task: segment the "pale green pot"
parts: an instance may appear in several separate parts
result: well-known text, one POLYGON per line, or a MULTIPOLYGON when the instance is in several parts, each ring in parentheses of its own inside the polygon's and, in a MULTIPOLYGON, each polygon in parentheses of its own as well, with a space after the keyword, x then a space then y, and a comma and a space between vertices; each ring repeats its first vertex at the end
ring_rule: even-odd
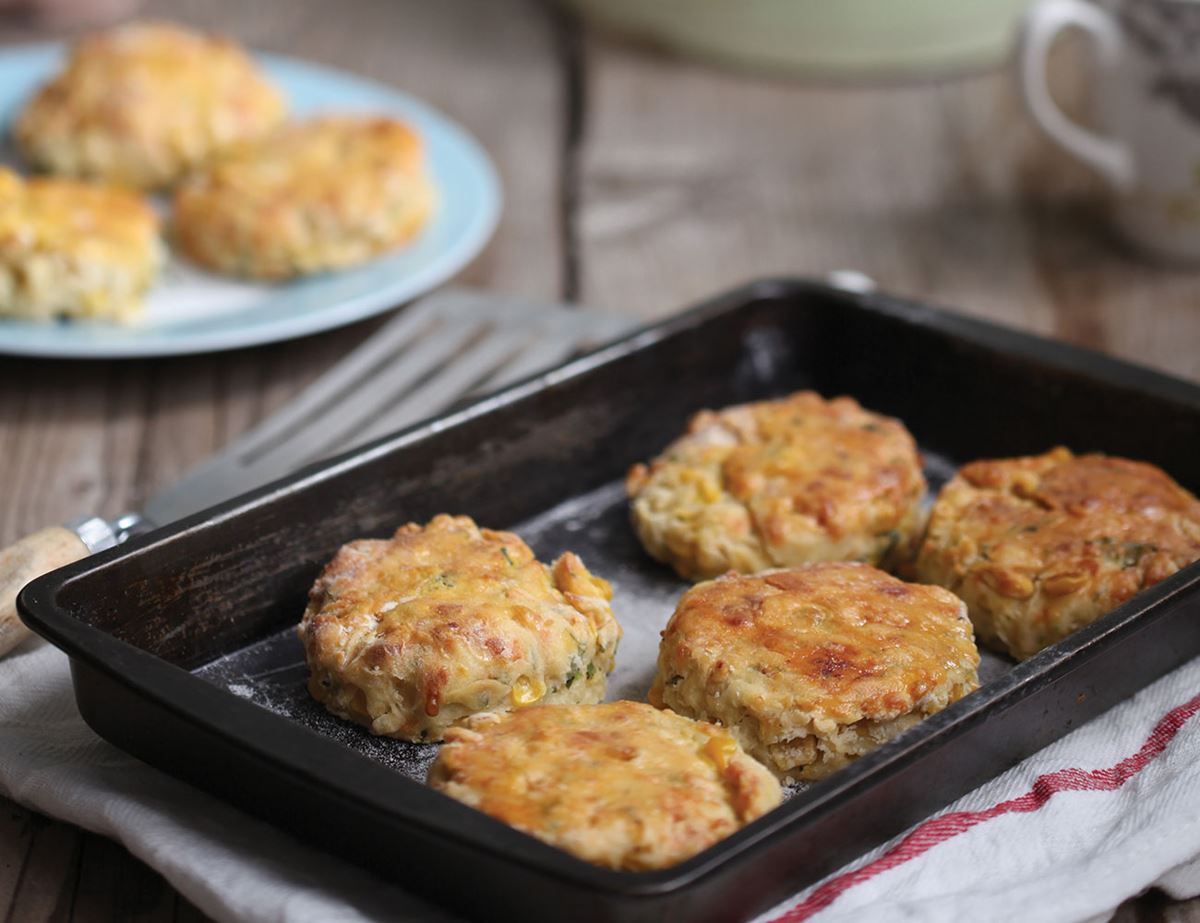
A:
POLYGON ((1015 37, 1018 18, 1031 0, 561 0, 600 25, 653 42, 682 53, 742 67, 850 77, 895 74, 932 74, 997 65, 1007 54, 1015 37))

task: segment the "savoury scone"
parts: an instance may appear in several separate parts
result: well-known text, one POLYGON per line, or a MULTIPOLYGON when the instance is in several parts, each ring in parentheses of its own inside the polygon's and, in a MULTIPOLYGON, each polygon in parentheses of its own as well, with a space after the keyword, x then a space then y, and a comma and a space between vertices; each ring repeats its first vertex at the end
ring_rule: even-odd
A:
POLYGON ((42 87, 16 119, 13 132, 20 152, 38 169, 150 190, 168 186, 231 143, 264 136, 284 121, 286 106, 283 98, 238 45, 226 39, 165 23, 131 23, 89 35, 73 46, 63 71, 42 87))
POLYGON ((616 869, 643 871, 664 868, 693 856, 779 804, 782 790, 770 772, 748 756, 724 730, 640 703, 623 701, 600 705, 548 705, 503 715, 482 714, 447 732, 446 742, 428 775, 429 785, 502 821, 592 863, 616 869))
POLYGON ((921 504, 926 486, 915 442, 900 422, 865 410, 849 396, 826 400, 808 390, 788 397, 695 414, 686 432, 647 467, 635 464, 626 478, 634 525, 642 544, 651 555, 673 566, 682 577, 695 580, 709 578, 731 569, 745 573, 821 560, 860 560, 875 564, 901 559, 916 540, 922 523, 921 504))
POLYGON ((566 552, 549 567, 538 562, 527 545, 514 534, 478 528, 470 518, 438 515, 425 526, 409 523, 388 540, 361 540, 343 546, 315 582, 299 630, 310 670, 309 691, 336 715, 364 724, 373 733, 417 741, 439 741, 448 727, 475 711, 502 711, 541 702, 598 702, 603 696, 621 631, 610 607, 611 587, 589 573, 577 556, 566 552))
POLYGON ((143 298, 165 260, 157 215, 141 198, 129 191, 56 178, 25 179, 0 166, 0 315, 44 320, 59 316, 127 321, 139 312, 143 298))
POLYGON ((187 180, 176 192, 174 234, 180 249, 199 264, 223 273, 265 279, 281 279, 346 267, 366 261, 411 239, 431 213, 434 197, 420 137, 404 123, 385 117, 329 116, 287 126, 266 140, 233 150, 187 180))
POLYGON ((915 566, 919 579, 948 587, 965 601, 981 641, 1023 659, 1088 624, 1137 593, 1200 558, 1200 501, 1158 468, 1150 464, 1096 454, 1077 456, 1061 447, 1039 456, 973 462, 964 466, 939 494, 915 566))
POLYGON ((648 698, 653 705, 724 724, 748 752, 786 778, 809 780, 821 778, 976 689, 979 658, 964 604, 944 588, 906 583, 863 563, 824 562, 752 576, 732 574, 695 586, 682 597, 662 636, 656 676, 648 698))

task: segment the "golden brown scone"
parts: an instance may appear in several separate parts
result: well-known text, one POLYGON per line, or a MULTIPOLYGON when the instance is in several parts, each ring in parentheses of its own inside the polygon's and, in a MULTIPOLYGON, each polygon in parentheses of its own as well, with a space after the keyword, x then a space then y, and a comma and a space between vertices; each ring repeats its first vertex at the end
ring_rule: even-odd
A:
POLYGON ((429 785, 491 816, 599 866, 634 871, 661 869, 693 856, 779 804, 781 789, 772 774, 745 753, 725 731, 711 724, 696 722, 642 703, 621 701, 602 705, 549 705, 504 715, 482 714, 447 732, 446 742, 428 776, 429 785))
POLYGON ((262 77, 255 65, 239 46, 229 40, 166 23, 130 23, 84 37, 71 51, 63 71, 42 87, 16 119, 13 135, 21 152, 37 169, 149 190, 169 186, 230 143, 256 138, 274 130, 284 119, 286 107, 281 94, 262 77))
POLYGON ((58 316, 126 321, 136 315, 164 260, 158 218, 149 205, 128 191, 61 179, 37 178, 27 180, 0 166, 0 315, 45 320, 58 316))
POLYGON ((420 137, 404 123, 386 117, 330 116, 288 126, 271 137, 226 154, 206 170, 194 175, 178 189, 175 200, 174 234, 180 249, 197 263, 225 274, 279 280, 359 264, 408 241, 422 228, 432 209, 434 197, 420 137))
POLYGON ((696 586, 683 595, 662 636, 656 676, 648 698, 653 705, 724 724, 748 752, 786 778, 811 780, 823 777, 976 689, 979 658, 963 603, 943 588, 905 583, 863 563, 824 562, 752 576, 731 574, 696 586))
POLYGON ((1088 624, 1137 593, 1200 558, 1200 502, 1154 465, 1096 454, 1076 456, 1061 446, 1039 456, 973 462, 965 467, 940 491, 916 565, 919 579, 945 586, 965 600, 981 641, 1024 659, 1088 624))
POLYGON ((603 696, 621 631, 610 607, 611 589, 606 582, 590 574, 576 555, 567 552, 549 566, 538 563, 529 547, 514 534, 478 528, 470 518, 438 515, 426 527, 411 523, 399 529, 391 540, 362 540, 343 546, 314 584, 299 630, 310 670, 309 691, 333 713, 367 726, 372 733, 417 741, 439 741, 448 727, 477 711, 502 711, 543 702, 598 702, 603 696))
POLYGON ((876 565, 901 560, 919 536, 925 482, 914 440, 899 421, 867 411, 849 396, 826 400, 809 390, 780 399, 697 413, 685 433, 648 466, 634 465, 626 479, 635 529, 647 551, 689 580, 710 578, 731 569, 745 573, 821 560, 862 560, 876 565))

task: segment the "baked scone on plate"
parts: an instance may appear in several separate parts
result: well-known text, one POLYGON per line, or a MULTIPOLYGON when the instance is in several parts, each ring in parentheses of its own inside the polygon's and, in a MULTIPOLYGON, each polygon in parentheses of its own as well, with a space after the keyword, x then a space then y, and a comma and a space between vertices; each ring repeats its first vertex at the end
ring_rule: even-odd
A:
POLYGON ((446 742, 428 775, 429 785, 495 818, 596 865, 638 872, 669 867, 698 853, 780 804, 780 786, 769 771, 748 756, 724 730, 640 703, 621 701, 602 705, 548 705, 503 715, 482 714, 447 732, 446 742))
POLYGON ((566 552, 549 567, 537 561, 528 546, 514 534, 478 528, 469 517, 438 515, 426 525, 406 524, 389 540, 361 540, 343 546, 315 582, 299 630, 310 671, 310 693, 336 715, 365 725, 372 733, 421 742, 441 740, 446 729, 467 716, 482 711, 504 711, 542 702, 587 703, 602 700, 621 631, 610 607, 611 589, 606 582, 590 574, 576 555, 566 552))
POLYGON ((964 466, 938 495, 916 564, 918 578, 949 588, 965 601, 981 642, 1023 659, 1058 641, 1200 557, 1200 501, 1159 468, 1146 463, 1097 454, 1075 455, 1061 446, 1039 456, 977 461, 964 466))
POLYGON ((0 166, 0 315, 40 320, 62 317, 127 321, 138 315, 143 297, 155 279, 165 259, 157 215, 139 196, 130 191, 57 178, 40 177, 27 180, 0 166))
POLYGON ((267 139, 232 150, 182 184, 175 195, 174 237, 180 249, 198 264, 221 273, 273 281, 357 265, 410 241, 425 223, 434 205, 434 191, 426 168, 422 139, 402 121, 382 116, 326 116, 285 127, 267 139))
POLYGON ((690 421, 687 431, 648 466, 634 465, 626 479, 635 530, 647 551, 689 580, 708 579, 731 569, 745 573, 821 560, 860 560, 876 564, 899 560, 915 544, 922 522, 921 505, 926 485, 916 444, 901 422, 866 410, 849 396, 827 400, 807 390, 782 398, 698 413, 690 421))
POLYGON ((21 154, 34 166, 44 171, 144 189, 166 188, 229 144, 258 137, 273 131, 285 118, 286 105, 282 96, 238 45, 227 39, 160 22, 134 22, 85 36, 71 49, 63 70, 40 89, 15 120, 14 137, 21 154))
POLYGON ((723 724, 745 749, 785 779, 810 780, 822 778, 976 689, 979 658, 964 604, 944 588, 906 583, 863 563, 824 562, 750 576, 732 574, 695 586, 683 595, 662 636, 656 673, 648 701, 681 714, 723 724))

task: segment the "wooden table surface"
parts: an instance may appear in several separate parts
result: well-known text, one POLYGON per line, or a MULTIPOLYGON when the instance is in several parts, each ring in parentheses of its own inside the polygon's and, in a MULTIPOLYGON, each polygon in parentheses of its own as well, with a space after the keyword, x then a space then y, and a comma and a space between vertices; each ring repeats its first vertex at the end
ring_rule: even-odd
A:
MULTIPOLYGON (((495 239, 460 281, 505 292, 574 299, 648 319, 740 282, 763 275, 821 274, 845 266, 866 271, 885 289, 930 300, 981 317, 1107 351, 1191 379, 1200 379, 1200 274, 1158 267, 1127 254, 1108 238, 1099 181, 1040 137, 1021 110, 1010 69, 885 86, 842 86, 721 71, 622 43, 532 1, 325 0, 157 0, 146 12, 226 31, 252 45, 351 69, 423 97, 469 127, 490 151, 502 174, 507 204, 495 239)), ((372 332, 378 321, 295 342, 213 356, 155 361, 74 363, 0 358, 0 541, 88 512, 111 515, 133 507, 265 414, 372 332)), ((204 916, 120 846, 0 800, 0 913, 12 920, 192 920, 204 916)), ((1119 920, 1200 920, 1200 903, 1176 904, 1152 894, 1122 907, 1119 920)), ((1079 49, 1068 46, 1057 53, 1054 81, 1068 106, 1078 109, 1084 88, 1078 69, 1079 49)), ((0 18, 0 42, 19 42, 54 34, 0 18)))

